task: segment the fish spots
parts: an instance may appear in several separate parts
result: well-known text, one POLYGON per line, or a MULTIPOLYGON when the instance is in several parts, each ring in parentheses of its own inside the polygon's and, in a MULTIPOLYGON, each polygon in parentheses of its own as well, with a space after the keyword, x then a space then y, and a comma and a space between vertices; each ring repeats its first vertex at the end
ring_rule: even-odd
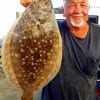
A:
MULTIPOLYGON (((37 79, 39 80, 40 78, 40 80, 46 77, 42 77, 41 79, 41 75, 42 75, 46 74, 46 71, 51 71, 51 67, 49 70, 48 65, 50 66, 54 66, 55 64, 55 62, 57 58, 54 56, 52 56, 56 53, 55 49, 56 51, 59 47, 59 39, 56 38, 60 38, 56 35, 55 31, 51 30, 53 31, 50 31, 47 35, 43 34, 38 37, 35 37, 31 35, 33 34, 28 34, 27 36, 26 32, 24 35, 22 32, 21 37, 17 35, 18 38, 16 40, 12 39, 11 45, 13 51, 14 49, 14 53, 12 50, 11 55, 12 59, 17 59, 12 62, 15 66, 18 66, 14 69, 15 71, 15 73, 20 73, 18 74, 18 78, 19 80, 23 79, 23 81, 27 80, 27 84, 31 83, 30 84, 34 83, 37 79), (53 58, 54 62, 52 60, 53 58), (17 71, 20 70, 19 72, 17 71), (45 71, 43 70, 47 70, 45 71), (38 75, 38 79, 37 77, 38 75), (29 74, 30 73, 32 74, 29 74)), ((26 85, 26 82, 25 83, 26 85)))
POLYGON ((24 100, 27 98, 31 98, 30 100, 32 100, 32 97, 33 94, 29 92, 34 92, 36 91, 45 85, 55 76, 58 71, 60 67, 62 52, 61 54, 62 49, 61 38, 59 34, 58 28, 56 23, 52 9, 51 2, 47 0, 46 1, 42 0, 41 0, 30 5, 23 13, 19 18, 15 24, 10 31, 8 36, 6 37, 7 39, 5 42, 3 51, 4 49, 3 55, 5 71, 8 75, 12 82, 18 86, 18 88, 22 90, 23 93, 22 100, 24 100))
POLYGON ((20 49, 20 52, 24 52, 24 49, 20 49))

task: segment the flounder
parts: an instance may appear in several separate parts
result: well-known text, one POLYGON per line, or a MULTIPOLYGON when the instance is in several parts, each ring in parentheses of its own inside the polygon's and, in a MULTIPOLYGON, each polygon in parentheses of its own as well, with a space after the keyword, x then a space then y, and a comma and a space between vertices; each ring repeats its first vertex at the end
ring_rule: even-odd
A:
POLYGON ((51 0, 35 0, 37 1, 31 3, 23 12, 14 23, 11 28, 4 40, 3 42, 2 51, 2 62, 4 71, 6 75, 10 80, 22 93, 21 100, 33 100, 33 93, 34 93, 44 86, 48 84, 56 75, 58 72, 59 71, 62 58, 62 42, 60 34, 55 17, 53 9, 51 0))

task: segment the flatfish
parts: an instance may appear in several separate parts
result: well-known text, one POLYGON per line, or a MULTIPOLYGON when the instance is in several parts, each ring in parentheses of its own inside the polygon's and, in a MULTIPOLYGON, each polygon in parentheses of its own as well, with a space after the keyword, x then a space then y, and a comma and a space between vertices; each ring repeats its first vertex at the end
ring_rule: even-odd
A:
POLYGON ((46 85, 55 77, 58 72, 60 68, 62 57, 62 42, 60 34, 55 17, 53 8, 51 0, 35 0, 35 2, 32 2, 29 6, 25 8, 25 10, 16 20, 10 29, 3 42, 2 51, 2 59, 3 69, 7 77, 12 83, 16 87, 22 92, 21 100, 33 100, 33 94, 46 85))

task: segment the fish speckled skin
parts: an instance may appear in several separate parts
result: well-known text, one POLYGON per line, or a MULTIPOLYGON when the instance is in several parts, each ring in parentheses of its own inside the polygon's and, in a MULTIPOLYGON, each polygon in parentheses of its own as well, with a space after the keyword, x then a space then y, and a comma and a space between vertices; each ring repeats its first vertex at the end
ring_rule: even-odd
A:
POLYGON ((57 24, 55 18, 54 12, 52 6, 52 4, 50 0, 37 0, 28 6, 25 10, 19 17, 14 24, 8 33, 3 43, 2 52, 2 58, 3 68, 6 75, 12 82, 17 87, 22 91, 23 95, 21 98, 21 100, 33 100, 33 93, 44 86, 50 81, 52 80, 57 73, 59 71, 62 57, 62 43, 61 38, 57 24))

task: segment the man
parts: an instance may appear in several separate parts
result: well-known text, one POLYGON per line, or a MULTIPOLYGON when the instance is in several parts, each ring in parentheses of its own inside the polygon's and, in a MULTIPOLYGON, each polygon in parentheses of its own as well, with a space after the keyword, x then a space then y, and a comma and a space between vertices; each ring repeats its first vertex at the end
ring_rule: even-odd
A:
POLYGON ((88 19, 88 15, 90 7, 89 5, 89 1, 87 0, 64 0, 64 4, 62 8, 63 15, 66 17, 66 21, 58 22, 59 27, 62 38, 63 44, 63 56, 62 61, 61 68, 59 72, 55 78, 46 86, 43 88, 42 93, 41 100, 97 100, 96 94, 96 90, 97 70, 98 66, 99 68, 100 58, 100 26, 98 25, 93 24, 87 21, 88 19))

